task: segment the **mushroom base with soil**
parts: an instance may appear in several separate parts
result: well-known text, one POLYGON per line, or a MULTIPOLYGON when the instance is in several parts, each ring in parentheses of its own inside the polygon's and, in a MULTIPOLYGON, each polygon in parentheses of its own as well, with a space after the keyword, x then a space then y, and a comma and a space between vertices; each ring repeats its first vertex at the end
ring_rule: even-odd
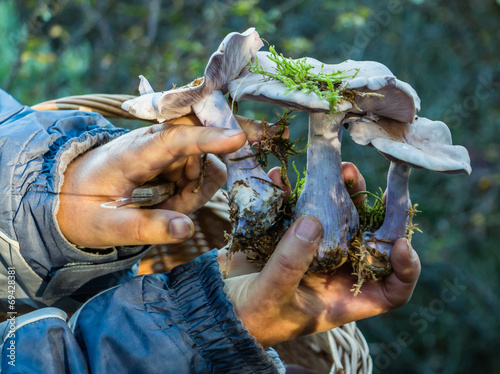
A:
MULTIPOLYGON (((386 245, 392 247, 395 241, 390 241, 384 242, 379 239, 369 239, 374 234, 370 232, 361 233, 352 241, 348 252, 349 258, 353 271, 353 275, 357 276, 357 281, 353 286, 354 297, 361 293, 361 288, 365 281, 371 280, 376 281, 380 280, 392 273, 392 268, 388 252, 384 249, 378 250, 377 244, 382 246, 386 245)), ((406 231, 405 236, 410 246, 412 237, 415 231, 421 231, 413 221, 413 219, 418 212, 417 208, 418 204, 410 205, 407 211, 408 221, 405 227, 406 231)))
MULTIPOLYGON (((226 234, 226 239, 230 245, 230 252, 234 253, 237 252, 256 253, 255 257, 260 260, 265 262, 273 252, 279 240, 289 226, 289 218, 287 221, 283 202, 281 190, 276 187, 272 189, 262 189, 268 196, 263 196, 251 187, 243 180, 239 180, 234 183, 229 195, 230 219, 233 230, 230 234, 226 234), (263 205, 267 209, 261 209, 263 205), (250 223, 251 227, 246 226, 250 223), (269 218, 273 219, 272 223, 269 218)), ((259 180, 263 185, 272 184, 265 180, 259 180)))

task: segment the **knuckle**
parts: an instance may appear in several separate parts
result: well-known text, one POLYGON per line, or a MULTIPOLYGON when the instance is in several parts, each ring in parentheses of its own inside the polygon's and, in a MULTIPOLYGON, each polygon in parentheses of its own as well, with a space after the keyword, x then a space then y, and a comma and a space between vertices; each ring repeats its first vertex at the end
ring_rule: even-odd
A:
POLYGON ((411 297, 412 291, 406 287, 398 293, 392 292, 385 288, 383 290, 385 298, 387 302, 386 308, 384 308, 383 312, 390 310, 399 308, 407 304, 411 297))
POLYGON ((265 297, 267 298, 262 298, 259 302, 259 312, 260 314, 268 317, 271 316, 278 314, 278 311, 279 307, 278 307, 276 299, 265 297))
POLYGON ((144 219, 138 218, 137 219, 131 220, 131 221, 128 226, 128 232, 131 236, 131 240, 135 243, 140 243, 138 244, 146 243, 148 242, 147 227, 147 225, 144 219))
POLYGON ((172 126, 168 128, 163 131, 158 132, 155 140, 159 142, 161 146, 165 151, 168 154, 174 157, 178 157, 178 150, 176 146, 178 142, 179 137, 181 137, 183 132, 182 130, 183 126, 179 125, 175 125, 177 126, 172 126))
POLYGON ((410 299, 409 295, 408 297, 395 298, 392 300, 391 301, 391 309, 396 309, 401 307, 407 304, 410 299))

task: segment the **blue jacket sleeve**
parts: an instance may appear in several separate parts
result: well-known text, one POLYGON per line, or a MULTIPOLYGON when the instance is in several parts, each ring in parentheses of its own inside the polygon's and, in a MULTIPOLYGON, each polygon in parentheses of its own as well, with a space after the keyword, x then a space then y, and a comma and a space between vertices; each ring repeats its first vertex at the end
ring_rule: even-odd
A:
MULTIPOLYGON (((27 325, 16 331, 15 353, 28 349, 29 354, 21 354, 22 362, 16 360, 16 364, 32 367, 37 365, 28 363, 43 359, 41 354, 48 354, 51 362, 59 362, 59 366, 53 364, 47 374, 63 372, 60 368, 70 366, 75 374, 87 369, 93 373, 239 373, 281 373, 285 370, 273 349, 266 351, 255 342, 236 315, 232 302, 226 297, 215 250, 176 268, 169 273, 137 277, 121 285, 97 295, 86 303, 73 317, 71 323, 75 335, 70 335, 63 322, 53 320, 44 322, 44 326, 27 325), (54 348, 50 349, 41 348, 39 352, 34 348, 43 345, 54 348), (51 340, 47 337, 51 334, 56 337, 51 340)), ((8 346, 4 345, 2 367, 8 369, 8 346)))
POLYGON ((3 347, 0 359, 0 372, 12 374, 32 374, 36 373, 59 374, 89 374, 88 363, 75 338, 67 324, 67 314, 58 309, 52 308, 44 308, 16 319, 12 318, 3 324, 0 335, 3 339, 0 343, 3 347))
MULTIPOLYGON (((68 311, 81 305, 80 300, 116 284, 118 280, 132 276, 131 269, 143 254, 145 247, 122 247, 112 248, 105 252, 80 250, 65 239, 58 226, 56 216, 59 202, 58 197, 66 167, 74 158, 90 149, 124 134, 127 130, 115 128, 99 114, 79 111, 37 111, 20 104, 4 91, 0 91, 0 284, 5 284, 7 267, 16 268, 18 303, 19 311, 24 306, 35 308, 51 305, 64 307, 68 311)), ((5 290, 0 288, 0 310, 6 297, 5 290)))

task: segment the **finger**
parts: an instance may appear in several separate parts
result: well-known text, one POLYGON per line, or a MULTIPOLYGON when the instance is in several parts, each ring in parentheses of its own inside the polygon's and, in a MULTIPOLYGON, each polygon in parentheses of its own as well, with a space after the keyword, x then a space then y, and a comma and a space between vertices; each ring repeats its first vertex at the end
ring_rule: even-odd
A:
POLYGON ((176 125, 169 128, 163 131, 160 131, 156 137, 157 142, 152 142, 153 149, 149 150, 159 153, 163 152, 176 158, 178 157, 194 155, 201 155, 206 153, 221 154, 231 153, 239 149, 245 143, 246 137, 244 132, 237 130, 218 128, 176 125))
MULTIPOLYGON (((269 127, 271 131, 275 132, 278 128, 267 122, 260 120, 256 120, 247 118, 242 116, 236 115, 235 117, 240 126, 247 134, 248 140, 251 144, 260 140, 264 134, 264 129, 263 131, 262 125, 269 127)), ((202 126, 202 124, 194 114, 190 114, 185 116, 170 120, 169 120, 164 124, 175 125, 202 126)), ((288 138, 289 134, 288 128, 286 128, 284 132, 283 137, 288 138)))
MULTIPOLYGON (((189 157, 181 157, 164 168, 159 175, 164 179, 172 182, 176 182, 180 180, 184 175, 186 164, 189 157)), ((196 155, 191 157, 197 157, 196 155)))
POLYGON ((284 191, 284 201, 288 200, 291 194, 291 191, 290 182, 287 176, 285 180, 286 184, 283 181, 281 177, 281 169, 280 167, 276 167, 272 169, 268 172, 268 174, 269 178, 282 190, 284 191))
MULTIPOLYGON (((263 125, 268 127, 273 133, 277 131, 278 127, 264 121, 251 119, 242 116, 236 115, 235 117, 240 126, 247 134, 248 140, 251 144, 260 140, 264 134, 263 125)), ((202 124, 197 117, 193 113, 188 115, 167 121, 163 124, 174 125, 202 126, 202 124)), ((282 137, 287 138, 289 137, 289 131, 286 127, 282 137)))
POLYGON ((242 129, 247 135, 247 139, 250 144, 260 141, 260 140, 264 134, 263 126, 268 126, 267 122, 256 120, 251 119, 237 115, 235 117, 238 123, 242 129))
POLYGON ((328 293, 323 293, 323 297, 327 300, 329 305, 334 305, 330 312, 328 320, 331 324, 317 325, 317 331, 324 331, 333 327, 331 323, 338 325, 374 316, 404 305, 410 298, 420 273, 420 262, 416 254, 412 255, 404 238, 397 240, 393 247, 390 258, 394 272, 382 280, 365 282, 361 289, 361 293, 355 297, 350 290, 356 279, 350 275, 342 272, 342 268, 329 280, 321 282, 328 285, 328 293), (343 302, 348 299, 348 303, 343 302))
POLYGON ((184 167, 184 174, 187 179, 192 181, 193 180, 198 180, 200 176, 202 163, 201 156, 189 156, 186 163, 184 167))
MULTIPOLYGON (((235 117, 240 126, 245 132, 247 135, 248 143, 252 144, 261 140, 265 134, 265 128, 269 130, 271 134, 275 134, 279 128, 269 123, 262 120, 255 120, 240 116, 236 115, 235 117)), ((289 138, 289 129, 285 128, 282 135, 283 138, 289 138)))
POLYGON ((421 271, 421 266, 419 258, 417 254, 413 248, 407 244, 407 240, 404 238, 400 238, 395 243, 392 249, 390 258, 393 269, 393 273, 386 278, 385 283, 385 295, 392 308, 398 307, 404 305, 410 299, 421 271))
POLYGON ((193 235, 194 231, 194 226, 191 220, 183 214, 171 211, 156 209, 123 208, 114 210, 107 210, 103 209, 97 219, 99 222, 99 231, 93 235, 99 240, 100 245, 119 246, 155 244, 178 243, 187 239, 193 235))
POLYGON ((143 182, 156 176, 160 172, 181 157, 199 155, 206 153, 222 154, 234 152, 246 142, 246 135, 242 132, 220 128, 213 128, 177 125, 177 126, 164 127, 153 126, 150 131, 142 136, 137 136, 134 142, 124 152, 118 163, 126 176, 134 182, 143 182))
MULTIPOLYGON (((342 165, 343 172, 343 176, 345 181, 348 185, 348 193, 351 195, 356 193, 360 191, 366 191, 366 183, 363 177, 355 165, 349 162, 343 162, 342 165)), ((361 194, 352 198, 353 202, 357 206, 361 205, 366 198, 366 194, 361 194)))
POLYGON ((208 159, 210 162, 204 171, 204 176, 201 188, 196 192, 192 192, 198 185, 198 180, 188 182, 173 196, 163 203, 157 206, 157 208, 164 209, 173 210, 187 214, 198 209, 209 201, 213 196, 224 184, 227 178, 227 174, 225 166, 215 155, 208 155, 208 159))
POLYGON ((313 259, 320 241, 322 230, 321 224, 314 216, 302 216, 289 228, 279 243, 276 249, 257 279, 256 290, 260 291, 260 297, 277 301, 282 300, 295 295, 295 291, 313 259))
POLYGON ((418 255, 411 245, 409 247, 406 238, 400 238, 395 243, 391 252, 390 258, 394 273, 400 282, 412 284, 416 282, 420 273, 420 261, 418 255))
POLYGON ((188 115, 166 121, 164 124, 175 125, 200 126, 202 126, 202 124, 199 120, 195 114, 188 114, 188 115))

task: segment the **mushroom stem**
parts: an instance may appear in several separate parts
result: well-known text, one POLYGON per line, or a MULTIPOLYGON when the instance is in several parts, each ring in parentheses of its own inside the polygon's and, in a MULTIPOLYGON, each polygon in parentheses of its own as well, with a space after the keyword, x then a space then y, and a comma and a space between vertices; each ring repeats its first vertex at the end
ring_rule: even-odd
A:
MULTIPOLYGON (((229 194, 231 217, 233 221, 233 235, 245 237, 249 239, 263 235, 274 222, 282 205, 283 197, 283 191, 277 186, 272 181, 252 157, 237 161, 231 161, 253 153, 247 141, 244 146, 235 152, 227 155, 222 155, 223 160, 226 165, 228 174, 227 187, 229 194)), ((204 99, 191 106, 202 124, 209 127, 223 127, 227 129, 241 129, 225 99, 221 91, 214 91, 204 99)))
POLYGON ((406 226, 408 218, 408 210, 410 202, 409 191, 408 187, 411 167, 404 163, 398 162, 391 162, 388 174, 387 182, 386 203, 386 212, 383 225, 374 233, 370 235, 370 239, 367 239, 368 242, 376 241, 376 248, 383 254, 389 255, 394 243, 398 238, 405 237, 406 233, 406 226))
POLYGON ((404 163, 391 161, 391 165, 387 176, 387 198, 384 222, 380 228, 373 233, 368 232, 363 235, 363 240, 367 251, 362 264, 356 265, 364 269, 369 270, 368 274, 374 279, 390 274, 392 268, 389 259, 394 242, 399 238, 404 238, 406 235, 406 225, 408 221, 408 209, 410 206, 410 194, 408 190, 408 182, 410 178, 411 167, 404 163))
POLYGON ((343 129, 341 122, 346 114, 320 113, 309 113, 309 138, 310 144, 307 151, 307 170, 305 186, 297 202, 294 214, 295 219, 306 214, 314 215, 322 221, 323 227, 323 237, 317 252, 316 258, 311 267, 311 271, 331 271, 340 266, 346 261, 349 242, 357 229, 359 218, 355 207, 346 188, 342 173, 341 152, 341 140, 343 129))

